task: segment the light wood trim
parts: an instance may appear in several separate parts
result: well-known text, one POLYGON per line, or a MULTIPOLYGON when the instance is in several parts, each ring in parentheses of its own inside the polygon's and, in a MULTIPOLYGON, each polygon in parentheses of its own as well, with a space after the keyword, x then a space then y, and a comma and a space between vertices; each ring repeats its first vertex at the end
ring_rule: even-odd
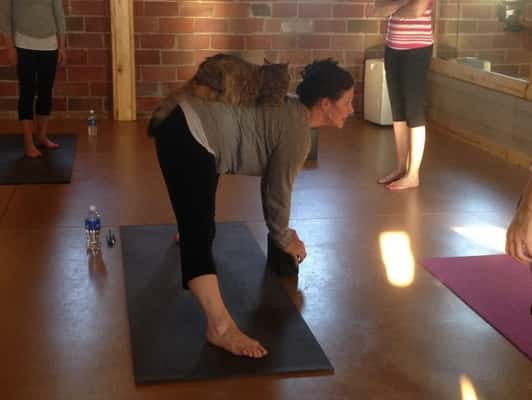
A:
POLYGON ((433 58, 437 57, 438 53, 439 45, 439 41, 436 39, 438 38, 439 34, 440 18, 440 2, 438 1, 434 1, 433 4, 433 19, 432 17, 433 25, 433 33, 434 37, 436 40, 433 41, 433 51, 432 56, 433 58))
POLYGON ((432 58, 431 71, 435 72, 480 86, 518 97, 523 98, 527 98, 527 90, 529 85, 528 81, 516 78, 509 77, 505 75, 483 71, 455 62, 434 58, 432 58))
POLYGON ((529 84, 526 91, 526 99, 532 101, 532 85, 529 84))
POLYGON ((110 0, 111 22, 112 62, 113 88, 113 116, 115 120, 128 121, 136 120, 136 91, 135 68, 134 27, 133 23, 134 17, 132 0, 110 0))

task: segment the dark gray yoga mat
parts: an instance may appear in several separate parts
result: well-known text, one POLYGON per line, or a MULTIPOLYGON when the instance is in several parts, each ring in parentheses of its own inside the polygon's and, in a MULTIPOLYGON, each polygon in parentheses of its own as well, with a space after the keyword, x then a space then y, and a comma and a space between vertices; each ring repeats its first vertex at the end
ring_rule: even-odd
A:
POLYGON ((53 150, 38 148, 43 153, 43 157, 32 159, 24 157, 23 137, 22 134, 0 134, 0 184, 5 185, 30 184, 65 183, 69 183, 71 179, 73 164, 75 156, 76 144, 77 135, 73 134, 55 134, 49 135, 50 139, 61 146, 53 150))
POLYGON ((242 330, 251 336, 257 338, 269 351, 269 355, 261 359, 251 359, 235 356, 206 343, 206 322, 197 304, 188 291, 184 291, 181 286, 179 255, 179 246, 174 243, 175 226, 121 226, 120 231, 135 382, 146 383, 176 380, 185 380, 296 372, 321 371, 331 373, 334 369, 317 341, 276 277, 265 266, 265 258, 260 248, 245 225, 238 223, 218 224, 214 250, 222 293, 229 310, 242 330))

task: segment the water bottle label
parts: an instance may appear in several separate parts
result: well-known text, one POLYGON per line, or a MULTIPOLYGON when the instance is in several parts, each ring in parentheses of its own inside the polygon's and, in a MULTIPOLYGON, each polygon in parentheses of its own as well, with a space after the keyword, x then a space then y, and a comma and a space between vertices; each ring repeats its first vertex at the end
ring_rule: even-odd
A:
POLYGON ((94 219, 88 218, 85 221, 85 229, 91 231, 99 231, 101 228, 101 223, 99 218, 94 219))

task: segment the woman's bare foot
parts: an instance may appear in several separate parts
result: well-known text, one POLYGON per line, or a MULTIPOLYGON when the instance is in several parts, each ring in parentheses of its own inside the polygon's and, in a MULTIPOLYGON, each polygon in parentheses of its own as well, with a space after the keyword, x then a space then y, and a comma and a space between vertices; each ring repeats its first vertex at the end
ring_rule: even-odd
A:
POLYGON ((239 330, 239 329, 232 321, 225 326, 216 328, 214 327, 208 327, 207 338, 210 343, 238 356, 246 356, 252 358, 261 358, 268 354, 267 350, 257 341, 249 337, 239 330))
POLYGON ((42 153, 34 146, 28 146, 25 150, 25 157, 30 158, 37 158, 42 157, 42 153))
POLYGON ((59 144, 56 143, 50 140, 45 136, 46 137, 41 137, 37 138, 36 143, 37 141, 37 145, 48 149, 55 149, 59 147, 59 144))
POLYGON ((387 189, 392 191, 396 191, 403 190, 411 188, 415 188, 419 186, 419 178, 411 178, 407 176, 392 182, 386 186, 387 189))
POLYGON ((388 184, 398 180, 405 176, 406 172, 407 171, 401 170, 397 170, 385 176, 378 179, 376 183, 383 184, 388 184))

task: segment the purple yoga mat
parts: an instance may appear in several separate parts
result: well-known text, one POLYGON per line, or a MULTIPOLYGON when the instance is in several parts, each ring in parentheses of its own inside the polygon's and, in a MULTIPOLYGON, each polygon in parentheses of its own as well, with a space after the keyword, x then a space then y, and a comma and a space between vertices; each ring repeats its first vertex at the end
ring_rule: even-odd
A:
POLYGON ((438 258, 423 259, 421 262, 429 271, 475 311, 485 320, 532 360, 532 317, 531 313, 532 297, 532 272, 529 266, 521 264, 506 255, 491 255, 485 256, 438 258))

